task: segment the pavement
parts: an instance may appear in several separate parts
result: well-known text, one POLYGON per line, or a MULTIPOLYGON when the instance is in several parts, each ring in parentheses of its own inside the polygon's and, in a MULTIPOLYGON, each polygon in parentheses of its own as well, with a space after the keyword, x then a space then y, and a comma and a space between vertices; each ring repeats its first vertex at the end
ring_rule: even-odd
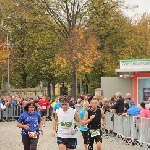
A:
MULTIPOLYGON (((0 122, 0 150, 23 150, 23 147, 21 139, 21 129, 17 128, 16 126, 17 122, 13 121, 11 122, 0 122)), ((52 128, 52 121, 47 121, 46 123, 46 127, 43 127, 44 135, 40 135, 40 140, 39 138, 38 146, 37 150, 58 150, 58 146, 56 142, 56 138, 51 136, 52 128)), ((145 147, 138 148, 133 146, 127 146, 124 142, 113 137, 111 137, 105 136, 104 138, 103 136, 102 150, 137 150, 135 149, 141 150, 145 150, 145 147)), ((76 150, 84 150, 84 146, 82 137, 80 131, 78 133, 77 146, 76 150)), ((94 147, 94 150, 96 150, 96 147, 94 147)))

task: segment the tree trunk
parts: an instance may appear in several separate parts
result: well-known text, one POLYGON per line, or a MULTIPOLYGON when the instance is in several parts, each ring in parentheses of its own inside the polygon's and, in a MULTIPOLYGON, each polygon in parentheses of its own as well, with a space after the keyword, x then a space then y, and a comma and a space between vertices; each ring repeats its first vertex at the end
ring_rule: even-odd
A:
POLYGON ((76 91, 76 71, 73 71, 71 76, 72 82, 71 95, 73 97, 76 99, 77 98, 76 94, 77 96, 76 91))
POLYGON ((22 75, 22 88, 27 88, 26 83, 27 75, 28 74, 24 72, 22 75))
POLYGON ((85 93, 88 94, 88 84, 86 82, 85 87, 85 93))
POLYGON ((47 90, 47 96, 50 97, 50 81, 48 81, 47 90))

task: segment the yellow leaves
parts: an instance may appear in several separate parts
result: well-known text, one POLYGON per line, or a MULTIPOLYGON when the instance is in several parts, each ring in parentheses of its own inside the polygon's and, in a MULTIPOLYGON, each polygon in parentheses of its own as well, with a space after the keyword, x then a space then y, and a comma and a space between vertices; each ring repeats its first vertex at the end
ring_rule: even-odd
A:
POLYGON ((7 58, 9 54, 7 53, 5 43, 0 43, 0 65, 2 65, 6 63, 6 58, 7 58))
POLYGON ((92 35, 88 34, 86 37, 85 31, 82 29, 80 30, 75 28, 71 33, 69 37, 66 40, 63 45, 64 45, 61 50, 56 56, 55 61, 56 65, 62 66, 60 67, 63 68, 68 68, 72 69, 74 68, 79 72, 85 72, 90 73, 91 69, 93 66, 95 61, 100 58, 100 55, 98 51, 97 50, 98 43, 95 37, 91 34, 92 35))

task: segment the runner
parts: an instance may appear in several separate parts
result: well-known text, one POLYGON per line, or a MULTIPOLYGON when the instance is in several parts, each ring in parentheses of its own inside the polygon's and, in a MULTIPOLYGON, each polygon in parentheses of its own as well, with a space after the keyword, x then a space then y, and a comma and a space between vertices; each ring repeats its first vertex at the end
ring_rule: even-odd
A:
POLYGON ((53 129, 52 136, 54 137, 56 133, 57 126, 58 126, 57 137, 57 141, 59 149, 60 150, 72 150, 76 149, 77 141, 77 131, 78 129, 74 127, 74 117, 77 122, 79 127, 79 118, 78 114, 75 109, 70 108, 69 105, 69 100, 66 98, 62 98, 60 101, 61 106, 62 107, 56 110, 56 114, 53 125, 53 129))
POLYGON ((39 104, 40 108, 39 106, 40 110, 40 112, 43 124, 43 127, 45 127, 46 118, 47 112, 47 108, 49 108, 49 102, 47 101, 45 96, 43 96, 41 100, 40 100, 38 104, 39 104))
POLYGON ((24 146, 24 150, 35 150, 37 149, 37 145, 39 137, 39 127, 42 134, 43 134, 41 118, 39 114, 34 111, 37 110, 37 106, 33 103, 28 103, 24 108, 25 113, 24 111, 20 116, 18 120, 17 127, 22 128, 22 142, 24 146))
POLYGON ((94 139, 95 141, 97 146, 97 150, 101 150, 102 137, 101 124, 101 117, 103 121, 103 128, 105 128, 106 124, 106 119, 103 111, 99 108, 98 107, 98 103, 97 99, 93 98, 90 103, 91 108, 86 112, 85 111, 85 116, 83 122, 82 120, 82 125, 87 125, 88 123, 88 150, 93 150, 94 139))
MULTIPOLYGON (((84 125, 80 125, 80 131, 82 132, 82 136, 84 140, 84 144, 85 150, 87 150, 87 146, 88 134, 87 129, 88 131, 87 126, 87 125, 82 126, 84 125)), ((79 113, 80 120, 83 120, 85 115, 85 113, 88 109, 89 105, 88 101, 84 101, 83 106, 83 108, 79 113)))
POLYGON ((59 98, 57 98, 56 101, 56 103, 53 108, 53 116, 55 119, 56 110, 60 108, 61 108, 61 106, 59 102, 59 98))

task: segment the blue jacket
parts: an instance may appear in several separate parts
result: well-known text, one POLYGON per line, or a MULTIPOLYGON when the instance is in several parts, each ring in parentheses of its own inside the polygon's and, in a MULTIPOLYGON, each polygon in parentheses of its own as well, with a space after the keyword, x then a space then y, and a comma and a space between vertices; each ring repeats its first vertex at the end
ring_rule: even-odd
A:
POLYGON ((127 111, 127 115, 132 116, 138 116, 140 113, 140 108, 136 106, 132 105, 127 111))

